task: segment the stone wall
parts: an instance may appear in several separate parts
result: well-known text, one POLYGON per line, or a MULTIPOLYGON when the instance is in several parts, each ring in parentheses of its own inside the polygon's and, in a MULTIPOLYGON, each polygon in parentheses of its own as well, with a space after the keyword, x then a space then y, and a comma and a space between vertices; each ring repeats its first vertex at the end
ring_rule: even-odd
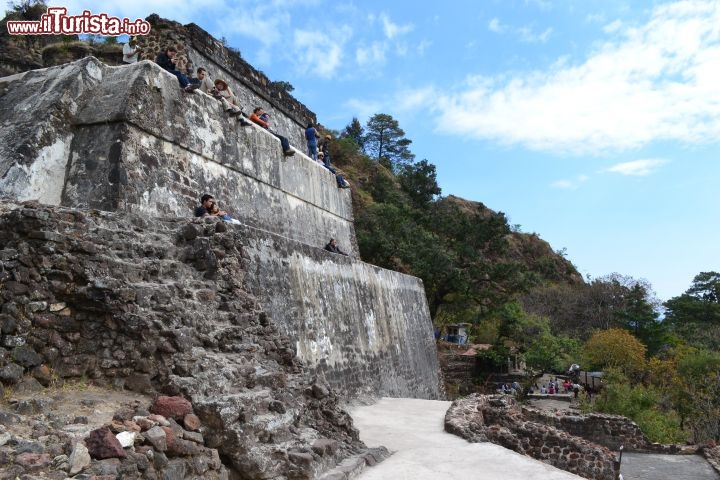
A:
POLYGON ((0 120, 4 126, 0 134, 0 197, 22 200, 35 199, 48 204, 95 208, 110 211, 126 211, 149 216, 164 215, 189 216, 202 193, 211 192, 232 215, 247 224, 312 245, 324 245, 332 236, 350 253, 357 254, 349 190, 338 189, 333 175, 320 165, 299 153, 292 157, 283 157, 278 139, 258 126, 241 127, 235 119, 227 116, 217 101, 200 92, 190 95, 182 93, 175 78, 151 62, 141 62, 132 66, 109 67, 90 57, 73 63, 0 79, 0 120))
POLYGON ((151 62, 111 68, 90 57, 77 62, 0 79, 0 196, 17 201, 37 200, 44 204, 120 212, 150 219, 165 216, 189 219, 201 193, 211 192, 225 209, 243 224, 243 244, 254 279, 248 286, 283 330, 311 371, 326 378, 348 401, 358 396, 394 395, 437 399, 441 392, 433 333, 422 283, 418 279, 358 262, 350 191, 337 188, 333 174, 301 153, 289 158, 283 156, 277 138, 255 124, 244 128, 222 111, 220 104, 205 93, 183 94, 174 77, 151 62), (331 255, 321 249, 332 236, 352 258, 331 255))
POLYGON ((250 287, 271 316, 277 320, 283 332, 296 339, 297 353, 317 375, 321 375, 346 398, 373 398, 380 394, 386 396, 434 399, 440 398, 442 390, 431 321, 422 282, 418 278, 383 269, 295 241, 287 241, 267 232, 240 227, 243 232, 243 244, 250 270, 255 275, 250 287))
POLYGON ((148 218, 132 215, 3 202, 0 208, 0 382, 11 389, 32 383, 55 387, 73 379, 137 391, 149 395, 161 392, 190 399, 203 424, 203 446, 219 450, 225 466, 247 478, 312 478, 363 448, 346 412, 339 408, 340 397, 324 381, 312 378, 295 355, 294 342, 281 332, 246 286, 254 277, 245 264, 240 232, 230 229, 223 221, 148 218), (312 448, 318 441, 328 447, 317 452, 312 448))
MULTIPOLYGON (((304 363, 308 374, 323 379, 347 402, 384 395, 423 398, 440 398, 441 390, 431 326, 421 282, 416 278, 379 268, 247 226, 231 226, 228 234, 242 252, 243 269, 236 281, 247 279, 245 287, 257 297, 259 304, 284 336, 292 340, 292 349, 304 363)), ((131 216, 127 221, 113 215, 111 223, 131 222, 125 228, 150 231, 154 247, 147 247, 150 260, 134 265, 117 262, 110 269, 101 253, 109 245, 121 255, 134 255, 121 248, 141 248, 133 243, 114 243, 113 234, 103 225, 85 235, 85 239, 68 247, 100 256, 96 261, 85 257, 76 265, 67 265, 68 260, 57 258, 64 268, 81 272, 78 276, 55 268, 53 262, 41 263, 59 281, 79 284, 56 287, 71 290, 73 302, 86 306, 90 279, 86 270, 103 272, 102 288, 110 288, 127 301, 127 305, 117 305, 121 311, 163 308, 178 293, 164 285, 168 282, 191 281, 192 275, 180 272, 178 261, 164 257, 189 255, 171 247, 180 228, 187 235, 197 235, 195 250, 202 256, 194 265, 206 276, 211 276, 208 270, 217 266, 219 253, 208 252, 208 259, 200 249, 205 240, 197 233, 201 220, 137 220, 143 217, 131 216), (165 232, 152 226, 153 222, 176 230, 165 232), (158 250, 167 243, 167 253, 158 250), (144 280, 149 274, 154 282, 144 280)), ((16 310, 14 297, 22 298, 38 287, 25 283, 42 274, 32 265, 23 265, 23 256, 43 257, 44 253, 31 239, 41 240, 42 248, 51 248, 82 236, 83 222, 75 226, 59 222, 44 209, 36 210, 27 207, 4 216, 4 223, 20 222, 7 229, 13 241, 20 235, 25 243, 4 252, 6 271, 2 286, 14 319, 36 313, 16 310)), ((61 376, 84 376, 123 377, 132 374, 132 370, 120 369, 111 352, 91 347, 82 357, 54 358, 54 371, 61 376)), ((67 318, 65 306, 57 306, 57 312, 49 310, 53 304, 63 304, 54 296, 51 300, 27 298, 49 328, 66 319, 75 328, 77 320, 67 318)), ((198 303, 191 302, 192 309, 178 307, 176 321, 192 323, 198 303)), ((42 345, 53 333, 34 331, 29 335, 42 345)), ((2 341, 11 346, 27 337, 12 335, 2 341)), ((86 213, 63 213, 69 220, 75 215, 86 219, 86 213)), ((202 315, 225 315, 203 311, 202 315)), ((146 350, 145 346, 136 350, 139 354, 146 350)), ((236 252, 233 262, 241 261, 236 252)), ((143 242, 141 236, 132 242, 143 242)), ((229 228, 222 222, 218 227, 229 228)))
POLYGON ((626 450, 635 452, 668 450, 655 447, 651 443, 636 424, 626 417, 615 415, 590 413, 581 415, 567 412, 552 414, 545 411, 533 408, 523 407, 522 413, 528 420, 548 425, 567 432, 570 434, 604 446, 612 450, 618 450, 621 446, 626 450))
POLYGON ((546 423, 527 418, 512 397, 499 395, 485 396, 476 394, 454 402, 445 417, 445 430, 473 442, 491 442, 532 457, 559 468, 589 479, 600 480, 615 480, 619 466, 616 462, 615 454, 608 448, 571 434, 566 431, 546 423))

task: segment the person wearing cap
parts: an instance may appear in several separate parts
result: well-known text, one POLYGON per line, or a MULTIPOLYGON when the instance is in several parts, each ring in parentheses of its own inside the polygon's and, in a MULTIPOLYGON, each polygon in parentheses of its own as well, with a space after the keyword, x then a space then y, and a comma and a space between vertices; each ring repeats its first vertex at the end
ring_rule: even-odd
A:
POLYGON ((221 79, 216 79, 214 83, 214 88, 213 95, 221 101, 224 109, 227 112, 232 116, 240 115, 242 112, 241 108, 237 104, 237 100, 234 94, 225 80, 221 79))
POLYGON ((142 49, 137 46, 138 40, 137 36, 132 36, 129 40, 123 47, 123 62, 128 64, 132 64, 138 62, 139 53, 142 49))
POLYGON ((323 160, 326 167, 329 169, 331 164, 330 159, 330 151, 329 153, 330 140, 332 139, 331 135, 327 134, 319 144, 318 147, 318 151, 323 153, 323 160))

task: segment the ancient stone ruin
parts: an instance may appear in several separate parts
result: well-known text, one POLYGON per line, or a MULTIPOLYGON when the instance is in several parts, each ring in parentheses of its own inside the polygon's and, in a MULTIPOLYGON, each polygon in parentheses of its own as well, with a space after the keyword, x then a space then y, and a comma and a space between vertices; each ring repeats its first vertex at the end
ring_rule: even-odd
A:
MULTIPOLYGON (((366 450, 342 405, 385 395, 435 399, 443 395, 428 309, 421 280, 366 264, 358 260, 349 190, 337 189, 333 175, 299 152, 292 158, 283 157, 277 138, 257 126, 244 127, 223 112, 220 104, 207 94, 183 94, 175 78, 149 60, 126 66, 109 66, 91 56, 67 64, 0 77, 0 393, 17 401, 0 419, 0 471, 9 478, 25 475, 88 478, 256 478, 279 479, 346 478, 364 466, 384 459, 386 450, 366 450), (125 401, 100 424, 86 421, 87 415, 57 414, 64 401, 52 394, 69 386, 89 385, 128 391, 145 398, 125 401), (200 194, 211 192, 241 225, 191 218, 200 194), (187 403, 185 415, 151 418, 154 406, 162 396, 187 403), (330 254, 322 248, 331 236, 337 239, 351 257, 330 254), (129 443, 121 449, 110 439, 122 436, 129 443)), ((302 146, 302 124, 314 115, 296 101, 281 94, 196 26, 167 29, 157 26, 157 36, 143 41, 184 43, 184 57, 227 79, 248 109, 257 104, 273 111, 273 128, 302 146)), ((102 404, 88 401, 87 408, 102 404)))

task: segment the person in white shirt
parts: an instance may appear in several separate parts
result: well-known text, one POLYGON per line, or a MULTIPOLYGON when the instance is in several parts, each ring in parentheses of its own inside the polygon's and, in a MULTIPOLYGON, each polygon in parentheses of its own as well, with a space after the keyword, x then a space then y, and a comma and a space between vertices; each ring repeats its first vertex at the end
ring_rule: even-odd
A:
POLYGON ((211 94, 215 87, 214 83, 210 79, 205 68, 203 67, 199 67, 196 73, 198 77, 194 79, 190 79, 190 82, 199 85, 199 89, 204 93, 211 94))
POLYGON ((137 45, 138 41, 137 36, 133 36, 123 47, 123 62, 129 64, 136 63, 138 60, 139 54, 141 50, 137 45))

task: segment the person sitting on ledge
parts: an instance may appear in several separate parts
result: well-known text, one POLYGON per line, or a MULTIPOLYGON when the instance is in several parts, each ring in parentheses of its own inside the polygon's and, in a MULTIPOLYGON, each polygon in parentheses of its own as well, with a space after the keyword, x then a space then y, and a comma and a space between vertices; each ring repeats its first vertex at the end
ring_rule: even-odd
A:
POLYGON ((272 131, 269 127, 269 123, 261 118, 264 114, 264 110, 260 107, 256 107, 250 117, 250 120, 268 130, 275 136, 280 140, 282 149, 285 156, 291 156, 295 153, 293 149, 291 149, 289 142, 287 138, 272 131))
POLYGON ((211 94, 220 100, 223 106, 223 109, 232 116, 236 116, 242 114, 242 109, 238 106, 236 97, 225 80, 221 79, 216 79, 214 83, 214 90, 211 91, 211 94))
POLYGON ((196 207, 194 211, 194 217, 202 217, 211 216, 210 211, 212 206, 214 202, 214 197, 209 194, 204 194, 200 199, 200 206, 196 207))
POLYGON ((161 67, 176 76, 182 89, 187 93, 191 93, 200 86, 196 84, 191 84, 186 75, 176 69, 177 57, 176 59, 177 51, 176 47, 170 46, 164 52, 160 52, 157 56, 155 62, 161 67))
POLYGON ((341 173, 338 173, 336 169, 329 164, 328 162, 324 162, 324 152, 318 152, 318 157, 317 161, 321 164, 336 177, 336 181, 338 188, 350 188, 350 184, 341 173))
POLYGON ((215 87, 213 83, 210 79, 208 73, 204 67, 199 67, 196 73, 197 77, 189 79, 190 83, 197 85, 200 90, 201 91, 207 94, 212 95, 212 91, 215 87))
POLYGON ((212 195, 208 194, 204 194, 200 199, 201 205, 196 208, 194 212, 195 217, 207 217, 211 216, 218 217, 227 222, 234 223, 241 223, 237 220, 232 218, 227 212, 220 210, 219 206, 212 195))
POLYGON ((333 238, 331 238, 327 245, 323 248, 329 252, 343 255, 348 256, 348 254, 340 250, 338 246, 337 245, 337 241, 333 238))
POLYGON ((219 206, 217 202, 210 203, 210 211, 209 209, 210 216, 215 216, 221 218, 223 221, 235 224, 240 224, 241 222, 231 217, 226 211, 220 210, 219 206))

